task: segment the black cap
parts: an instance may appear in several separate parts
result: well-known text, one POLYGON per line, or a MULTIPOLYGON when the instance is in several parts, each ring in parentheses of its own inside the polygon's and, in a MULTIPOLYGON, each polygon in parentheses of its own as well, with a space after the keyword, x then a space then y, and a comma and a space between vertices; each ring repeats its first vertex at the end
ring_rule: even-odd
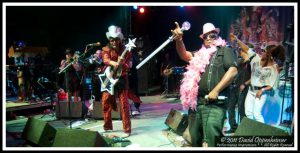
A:
POLYGON ((65 52, 65 54, 69 54, 68 53, 72 54, 72 52, 70 48, 67 48, 65 52))

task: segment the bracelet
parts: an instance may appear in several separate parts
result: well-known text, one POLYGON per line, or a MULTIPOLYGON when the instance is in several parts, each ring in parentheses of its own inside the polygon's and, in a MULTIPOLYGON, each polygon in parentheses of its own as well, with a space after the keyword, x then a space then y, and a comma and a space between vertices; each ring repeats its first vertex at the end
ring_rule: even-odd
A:
POLYGON ((244 86, 248 86, 244 83, 243 84, 244 86))
POLYGON ((265 92, 265 89, 264 88, 260 89, 263 91, 261 92, 265 92))

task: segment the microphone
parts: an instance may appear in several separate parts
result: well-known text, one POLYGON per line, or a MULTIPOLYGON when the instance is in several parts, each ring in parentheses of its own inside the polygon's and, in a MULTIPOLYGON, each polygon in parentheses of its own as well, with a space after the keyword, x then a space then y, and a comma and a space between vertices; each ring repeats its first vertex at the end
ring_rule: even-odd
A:
POLYGON ((182 24, 181 31, 185 31, 189 30, 191 26, 189 22, 187 21, 186 21, 182 24))
MULTIPOLYGON (((218 96, 218 98, 216 99, 220 100, 224 100, 229 97, 223 96, 218 96)), ((208 99, 208 95, 205 95, 205 99, 208 99)))
POLYGON ((96 46, 100 46, 102 44, 99 42, 95 43, 93 43, 86 45, 88 46, 92 46, 92 47, 96 46))

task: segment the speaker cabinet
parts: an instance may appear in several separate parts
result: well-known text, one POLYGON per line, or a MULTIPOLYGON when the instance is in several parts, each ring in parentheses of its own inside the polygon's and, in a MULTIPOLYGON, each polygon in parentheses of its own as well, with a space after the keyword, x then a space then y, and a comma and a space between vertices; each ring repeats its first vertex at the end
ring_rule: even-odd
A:
POLYGON ((33 146, 46 147, 51 147, 53 143, 56 133, 56 129, 46 122, 42 120, 37 119, 30 117, 32 118, 29 118, 26 124, 22 134, 23 139, 27 140, 29 144, 33 146))
POLYGON ((56 135, 54 140, 53 147, 109 147, 108 143, 105 140, 97 131, 88 131, 80 129, 75 129, 59 128, 61 129, 57 129, 56 135))
POLYGON ((191 144, 191 138, 189 130, 189 126, 187 126, 183 133, 182 137, 189 143, 191 144))
POLYGON ((71 106, 70 112, 69 110, 70 106, 69 108, 69 102, 67 101, 59 101, 57 105, 56 106, 56 110, 55 108, 56 113, 56 117, 59 118, 81 118, 82 116, 82 102, 70 102, 71 106))
MULTIPOLYGON (((95 101, 93 104, 92 118, 98 119, 102 119, 104 118, 103 115, 102 102, 98 101, 95 101)), ((113 110, 112 111, 112 119, 121 119, 121 115, 120 104, 121 103, 117 102, 118 112, 117 112, 113 110)))
POLYGON ((184 132, 188 125, 188 119, 187 115, 177 110, 172 108, 168 116, 167 117, 166 121, 165 119, 165 124, 168 126, 177 133, 177 134, 182 136, 183 132, 184 132))
POLYGON ((244 117, 241 122, 241 124, 240 124, 235 132, 234 136, 288 136, 288 133, 283 130, 280 129, 257 121, 255 121, 246 117, 244 117))

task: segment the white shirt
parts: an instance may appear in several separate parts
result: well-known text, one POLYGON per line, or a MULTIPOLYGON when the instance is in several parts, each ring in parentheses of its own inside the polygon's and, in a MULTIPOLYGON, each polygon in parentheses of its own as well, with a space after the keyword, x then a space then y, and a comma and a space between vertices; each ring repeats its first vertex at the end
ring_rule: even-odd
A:
POLYGON ((250 63, 251 67, 251 85, 254 86, 262 87, 263 86, 271 86, 274 90, 277 86, 277 82, 279 78, 279 74, 277 70, 277 65, 275 64, 270 66, 262 67, 261 64, 261 57, 256 54, 252 49, 249 49, 248 52, 248 56, 249 58, 253 57, 253 58, 250 63))

